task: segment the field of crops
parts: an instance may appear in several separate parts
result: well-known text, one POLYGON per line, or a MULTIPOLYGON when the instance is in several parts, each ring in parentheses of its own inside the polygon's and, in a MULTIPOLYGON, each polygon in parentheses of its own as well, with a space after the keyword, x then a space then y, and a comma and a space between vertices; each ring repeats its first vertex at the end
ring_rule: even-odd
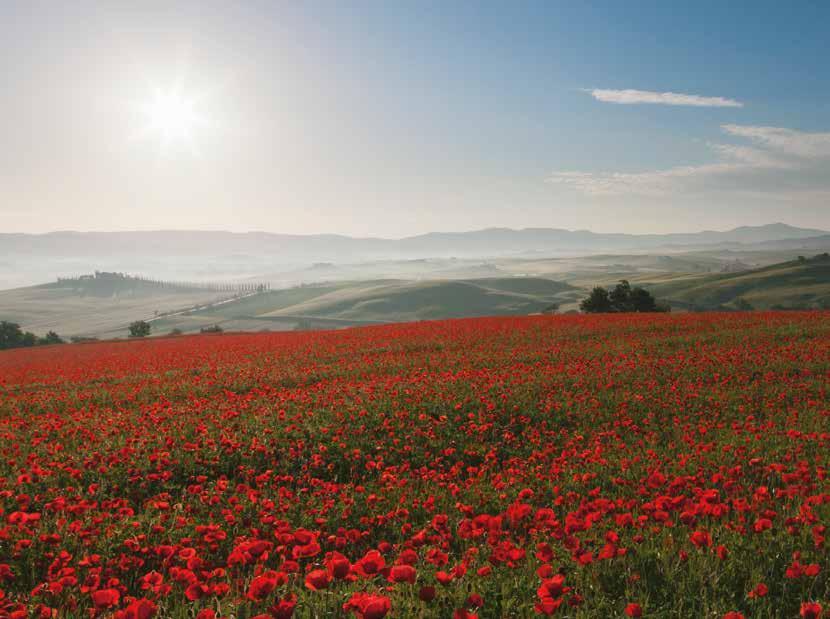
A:
POLYGON ((325 617, 649 617, 818 617, 830 604, 830 478, 830 313, 763 313, 529 317, 428 322, 327 332, 213 335, 49 347, 0 353, 0 617, 238 618, 325 617))

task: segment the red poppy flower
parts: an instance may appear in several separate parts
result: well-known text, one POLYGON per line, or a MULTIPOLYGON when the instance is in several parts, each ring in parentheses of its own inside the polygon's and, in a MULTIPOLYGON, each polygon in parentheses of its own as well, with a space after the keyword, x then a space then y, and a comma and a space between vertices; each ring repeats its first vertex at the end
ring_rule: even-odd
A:
POLYGON ((275 571, 269 571, 256 577, 250 582, 246 596, 249 600, 256 601, 261 601, 270 595, 280 583, 281 579, 284 582, 284 578, 280 579, 280 574, 275 571))
POLYGON ((94 605, 98 609, 106 609, 117 605, 120 599, 120 592, 116 589, 110 588, 95 591, 91 594, 94 605))
POLYGON ((397 583, 404 582, 414 584, 417 576, 416 569, 409 565, 394 565, 390 570, 388 578, 389 582, 397 583))
POLYGON ((388 597, 380 595, 359 592, 352 595, 349 599, 343 606, 343 610, 353 612, 361 619, 382 619, 391 610, 391 603, 388 597))
POLYGON ((327 588, 330 581, 329 574, 324 570, 319 569, 310 571, 307 575, 304 582, 306 587, 312 591, 321 590, 327 588))
POLYGON ((708 532, 700 530, 696 530, 690 535, 690 539, 693 544, 697 547, 707 547, 711 546, 712 542, 711 536, 708 532))
POLYGON ((157 605, 153 601, 143 598, 132 601, 125 609, 118 619, 150 619, 155 616, 158 609, 157 605))
POLYGON ((801 604, 800 611, 800 615, 802 619, 819 619, 822 614, 822 607, 820 604, 813 602, 805 602, 801 604))
POLYGON ((436 596, 436 591, 435 587, 431 586, 423 586, 419 591, 419 598, 425 602, 429 602, 433 600, 436 596))

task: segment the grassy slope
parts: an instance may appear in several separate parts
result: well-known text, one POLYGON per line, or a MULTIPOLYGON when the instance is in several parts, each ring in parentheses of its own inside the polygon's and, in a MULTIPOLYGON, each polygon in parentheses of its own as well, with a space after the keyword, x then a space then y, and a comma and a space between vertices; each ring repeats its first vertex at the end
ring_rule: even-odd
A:
MULTIPOLYGON (((595 285, 611 285, 624 277, 651 290, 658 297, 669 301, 676 309, 734 307, 741 298, 756 308, 785 307, 825 307, 830 305, 830 260, 793 261, 735 273, 705 273, 719 264, 709 256, 624 256, 608 255, 577 259, 512 261, 509 270, 515 273, 545 273, 546 277, 495 277, 417 281, 394 279, 341 282, 276 290, 217 306, 153 320, 153 333, 165 333, 175 328, 190 332, 215 323, 229 330, 291 330, 299 324, 330 327, 356 324, 488 315, 518 315, 538 312, 557 302, 563 311, 575 308, 585 289, 595 285), (567 279, 568 284, 546 278, 567 279)), ((64 335, 121 336, 131 320, 152 318, 155 312, 168 312, 218 300, 222 293, 166 289, 123 291, 107 296, 83 295, 69 287, 53 284, 0 292, 0 318, 18 322, 25 328, 40 334, 52 329, 64 335)))
POLYGON ((657 296, 679 305, 706 308, 721 306, 733 306, 741 299, 760 309, 775 307, 827 307, 830 303, 830 260, 813 258, 805 262, 792 261, 737 273, 724 273, 666 278, 661 281, 643 284, 657 296))
POLYGON ((93 335, 107 337, 122 336, 126 334, 126 327, 132 320, 151 318, 155 312, 171 311, 217 300, 228 294, 207 291, 158 289, 150 290, 124 291, 116 295, 104 296, 81 293, 71 287, 51 284, 47 285, 0 291, 0 319, 17 322, 25 329, 41 334, 53 330, 64 336, 81 335, 93 335))
POLYGON ((468 316, 528 314, 541 311, 559 299, 559 295, 572 290, 567 284, 539 278, 487 278, 485 279, 415 282, 396 282, 342 289, 298 305, 271 312, 270 316, 290 315, 358 320, 393 321, 446 318, 468 316))
POLYGON ((293 329, 299 322, 309 326, 333 327, 358 324, 487 315, 513 315, 539 312, 556 302, 567 301, 570 296, 579 296, 579 292, 569 285, 542 278, 484 278, 464 280, 433 280, 422 282, 399 280, 379 280, 352 282, 278 290, 235 302, 154 321, 154 331, 161 333, 177 328, 187 332, 212 324, 220 324, 224 329, 269 330, 293 329))
POLYGON ((216 323, 229 330, 292 329, 298 325, 334 327, 371 322, 390 322, 470 316, 528 314, 538 312, 557 302, 563 310, 572 309, 584 294, 584 289, 596 284, 611 285, 623 277, 651 289, 659 298, 668 300, 676 309, 734 307, 740 298, 757 308, 819 306, 830 302, 830 261, 811 260, 804 264, 794 261, 736 273, 700 273, 712 264, 685 264, 685 268, 696 268, 698 272, 647 271, 673 261, 657 257, 641 257, 638 270, 627 270, 616 255, 597 258, 596 270, 589 268, 580 273, 571 273, 571 285, 540 277, 496 277, 454 280, 437 279, 424 281, 390 280, 359 281, 279 290, 243 300, 157 321, 154 329, 159 334, 174 328, 191 331, 216 323))
POLYGON ((123 337, 127 323, 137 319, 151 319, 154 334, 163 334, 175 329, 192 332, 217 323, 227 330, 291 330, 301 323, 307 327, 332 327, 371 323, 488 315, 515 315, 539 312, 556 302, 561 302, 578 293, 570 285, 541 278, 482 278, 463 280, 435 280, 420 282, 400 280, 375 280, 299 287, 272 291, 209 307, 153 318, 155 312, 169 312, 215 301, 222 297, 221 293, 160 289, 124 290, 110 295, 86 294, 72 287, 53 284, 0 292, 0 315, 38 333, 52 329, 63 335, 93 335, 99 337, 123 337))

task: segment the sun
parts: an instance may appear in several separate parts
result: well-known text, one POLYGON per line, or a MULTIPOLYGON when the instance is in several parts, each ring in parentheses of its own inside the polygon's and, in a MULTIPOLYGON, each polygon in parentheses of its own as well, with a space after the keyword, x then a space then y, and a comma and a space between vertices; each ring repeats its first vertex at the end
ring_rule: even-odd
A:
POLYGON ((208 124, 207 117, 199 105, 199 98, 187 94, 180 89, 165 89, 155 88, 148 100, 138 106, 138 135, 146 137, 152 137, 159 140, 162 150, 166 151, 174 147, 185 147, 195 152, 198 135, 208 124))
POLYGON ((146 107, 148 127, 151 131, 156 132, 167 139, 192 139, 194 130, 199 122, 199 116, 195 109, 193 101, 175 92, 156 92, 146 107))

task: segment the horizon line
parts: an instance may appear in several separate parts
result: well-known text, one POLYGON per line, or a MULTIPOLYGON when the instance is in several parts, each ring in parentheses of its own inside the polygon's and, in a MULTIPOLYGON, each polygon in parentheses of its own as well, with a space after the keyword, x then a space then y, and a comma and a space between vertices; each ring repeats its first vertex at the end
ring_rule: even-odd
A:
POLYGON ((555 231, 571 233, 586 233, 598 235, 610 235, 644 237, 715 233, 727 233, 742 229, 757 229, 775 226, 784 226, 795 229, 813 231, 830 234, 830 230, 820 228, 794 225, 779 221, 753 225, 745 224, 725 229, 701 229, 693 231, 653 232, 601 232, 585 228, 572 229, 566 228, 537 226, 518 228, 506 226, 493 226, 482 228, 459 230, 437 230, 399 237, 356 235, 334 232, 318 232, 302 233, 276 232, 258 229, 239 231, 227 229, 169 228, 87 230, 67 229, 60 229, 41 232, 0 232, 0 236, 43 236, 63 234, 140 234, 163 233, 216 233, 236 235, 261 235, 303 237, 338 237, 356 240, 384 240, 388 241, 403 240, 433 235, 468 234, 496 231, 525 232, 530 231, 555 231))

